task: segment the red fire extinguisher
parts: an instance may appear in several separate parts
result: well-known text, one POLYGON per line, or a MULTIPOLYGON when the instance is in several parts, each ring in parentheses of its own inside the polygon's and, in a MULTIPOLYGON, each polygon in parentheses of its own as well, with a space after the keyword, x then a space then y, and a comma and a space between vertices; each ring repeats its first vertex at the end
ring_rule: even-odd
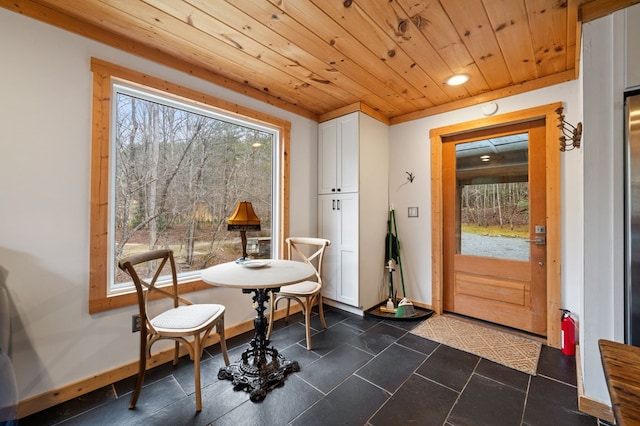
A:
POLYGON ((576 340, 575 336, 576 332, 576 325, 575 321, 571 316, 571 311, 564 309, 559 309, 562 311, 561 326, 561 351, 564 355, 571 356, 575 356, 575 348, 576 340))

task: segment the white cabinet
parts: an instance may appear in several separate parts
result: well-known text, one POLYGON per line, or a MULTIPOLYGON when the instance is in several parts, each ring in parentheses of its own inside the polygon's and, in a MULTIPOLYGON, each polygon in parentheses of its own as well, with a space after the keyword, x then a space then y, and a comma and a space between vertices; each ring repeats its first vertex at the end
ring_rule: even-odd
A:
POLYGON ((386 293, 384 261, 384 244, 388 214, 388 171, 389 153, 388 126, 360 112, 356 112, 320 124, 319 133, 318 236, 331 240, 331 245, 326 249, 323 270, 323 296, 326 302, 358 314, 383 301, 386 293))
POLYGON ((358 144, 359 126, 358 113, 354 113, 319 124, 319 194, 358 192, 358 144))

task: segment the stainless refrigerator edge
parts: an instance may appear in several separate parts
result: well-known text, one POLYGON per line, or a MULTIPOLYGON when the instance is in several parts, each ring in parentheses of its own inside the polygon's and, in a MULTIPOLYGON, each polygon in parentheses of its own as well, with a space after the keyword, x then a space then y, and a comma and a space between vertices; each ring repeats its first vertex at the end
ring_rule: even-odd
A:
POLYGON ((625 343, 640 347, 640 91, 627 93, 625 100, 625 296, 625 343))

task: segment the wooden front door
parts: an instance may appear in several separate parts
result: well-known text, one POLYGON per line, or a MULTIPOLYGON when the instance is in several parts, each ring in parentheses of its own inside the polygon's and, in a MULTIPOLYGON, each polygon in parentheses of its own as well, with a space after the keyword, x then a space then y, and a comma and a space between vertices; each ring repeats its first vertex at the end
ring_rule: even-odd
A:
POLYGON ((546 232, 546 164, 545 119, 537 120, 443 137, 442 142, 443 274, 443 310, 465 315, 541 335, 547 335, 546 232))

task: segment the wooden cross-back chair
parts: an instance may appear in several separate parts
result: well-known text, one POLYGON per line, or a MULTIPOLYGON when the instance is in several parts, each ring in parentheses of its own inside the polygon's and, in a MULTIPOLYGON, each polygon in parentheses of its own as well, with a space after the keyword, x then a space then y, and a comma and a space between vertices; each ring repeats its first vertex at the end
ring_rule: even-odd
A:
POLYGON ((324 258, 325 250, 331 243, 329 240, 320 238, 302 237, 291 237, 286 239, 288 259, 293 260, 299 260, 313 265, 316 270, 316 274, 315 281, 306 281, 281 287, 278 293, 271 292, 269 323, 267 338, 270 338, 273 327, 275 310, 279 301, 283 299, 287 299, 287 306, 285 322, 288 322, 291 300, 296 301, 302 308, 305 319, 306 337, 307 349, 311 350, 310 315, 314 304, 317 303, 320 318, 323 328, 327 328, 324 316, 322 298, 322 267, 324 258), (311 254, 307 254, 310 250, 311 254))
POLYGON ((134 408, 140 393, 144 379, 147 359, 151 356, 151 346, 157 341, 163 339, 173 339, 175 343, 173 364, 177 366, 179 355, 179 345, 183 344, 194 364, 196 411, 200 411, 202 407, 200 372, 200 361, 206 342, 214 327, 219 337, 221 350, 226 366, 229 362, 224 333, 224 318, 225 306, 218 304, 195 304, 179 295, 176 268, 172 250, 160 249, 130 256, 122 259, 117 265, 131 277, 136 288, 140 319, 140 351, 139 370, 135 388, 128 408, 134 408), (160 303, 159 298, 172 300, 172 307, 156 315, 150 314, 148 305, 160 303), (157 282, 168 262, 170 269, 170 284, 164 279, 157 282), (151 280, 142 279, 148 274, 142 275, 145 271, 153 271, 151 280))

